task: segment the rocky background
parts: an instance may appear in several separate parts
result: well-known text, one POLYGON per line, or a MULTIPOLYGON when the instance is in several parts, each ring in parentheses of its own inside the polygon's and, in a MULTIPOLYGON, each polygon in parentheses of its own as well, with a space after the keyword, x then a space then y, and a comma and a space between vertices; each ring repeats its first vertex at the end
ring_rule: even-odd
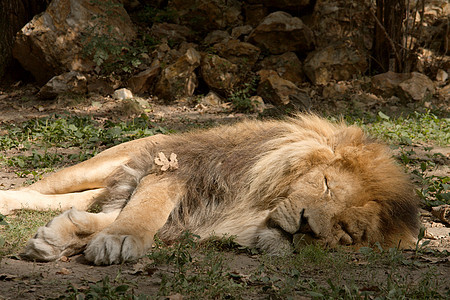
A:
POLYGON ((11 51, 13 57, 21 65, 5 71, 3 83, 11 82, 12 75, 22 68, 37 82, 39 88, 33 90, 33 94, 42 99, 52 99, 65 95, 109 95, 119 99, 143 97, 147 101, 167 104, 182 101, 198 106, 232 107, 234 111, 263 112, 274 108, 285 110, 306 110, 320 106, 322 99, 335 99, 372 105, 387 103, 391 105, 440 105, 444 110, 449 108, 450 88, 448 76, 450 72, 450 34, 449 25, 450 5, 447 0, 409 1, 403 25, 409 28, 400 40, 407 67, 398 71, 394 67, 384 68, 373 59, 374 29, 377 23, 375 5, 372 1, 316 0, 168 0, 52 0, 43 12, 33 17, 15 36, 11 51))

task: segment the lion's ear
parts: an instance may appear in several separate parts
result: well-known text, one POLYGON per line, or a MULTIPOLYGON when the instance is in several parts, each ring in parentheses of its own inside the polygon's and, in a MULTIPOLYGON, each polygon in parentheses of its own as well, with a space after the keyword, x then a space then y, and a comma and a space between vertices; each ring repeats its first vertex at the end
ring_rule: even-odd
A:
POLYGON ((301 210, 298 206, 293 203, 290 199, 287 198, 281 202, 269 213, 268 220, 268 227, 278 227, 287 232, 293 234, 298 231, 300 226, 301 210))

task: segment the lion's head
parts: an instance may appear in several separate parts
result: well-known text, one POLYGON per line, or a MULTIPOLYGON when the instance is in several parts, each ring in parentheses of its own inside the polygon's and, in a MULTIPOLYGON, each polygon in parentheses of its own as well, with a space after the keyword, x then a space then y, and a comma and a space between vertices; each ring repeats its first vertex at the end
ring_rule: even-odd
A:
MULTIPOLYGON (((279 176, 277 196, 272 204, 272 209, 266 221, 268 229, 273 229, 272 234, 287 239, 301 236, 332 247, 338 244, 360 246, 370 245, 377 242, 387 247, 394 246, 405 248, 414 245, 418 232, 418 207, 412 187, 406 175, 395 162, 385 146, 367 138, 359 128, 343 126, 333 126, 318 119, 311 123, 307 117, 301 127, 317 128, 293 148, 289 142, 279 147, 276 152, 277 157, 282 159, 283 166, 269 171, 273 178, 279 176), (320 131, 320 135, 314 136, 314 132, 320 131)), ((277 252, 273 241, 267 236, 260 237, 259 246, 271 252, 277 252)), ((263 188, 263 182, 259 182, 263 188)))

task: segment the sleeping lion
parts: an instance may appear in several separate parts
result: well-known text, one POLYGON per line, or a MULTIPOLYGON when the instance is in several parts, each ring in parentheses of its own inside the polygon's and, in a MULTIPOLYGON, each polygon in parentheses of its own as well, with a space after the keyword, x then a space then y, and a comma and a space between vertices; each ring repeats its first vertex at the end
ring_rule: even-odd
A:
POLYGON ((343 124, 333 124, 315 115, 300 115, 286 121, 247 121, 234 125, 182 134, 150 136, 113 147, 84 162, 57 172, 26 188, 0 192, 0 213, 7 214, 22 208, 39 210, 58 209, 65 211, 39 230, 28 243, 22 255, 29 260, 48 261, 82 252, 88 260, 95 264, 114 264, 139 258, 151 248, 156 233, 162 241, 171 243, 186 229, 204 239, 213 236, 235 236, 235 241, 243 246, 256 247, 268 253, 277 255, 291 252, 294 238, 302 236, 326 246, 349 245, 358 247, 379 242, 382 246, 409 247, 415 244, 419 226, 417 202, 407 176, 395 162, 386 147, 366 137, 361 129, 343 124), (101 204, 102 210, 99 214, 86 211, 94 204, 101 204))

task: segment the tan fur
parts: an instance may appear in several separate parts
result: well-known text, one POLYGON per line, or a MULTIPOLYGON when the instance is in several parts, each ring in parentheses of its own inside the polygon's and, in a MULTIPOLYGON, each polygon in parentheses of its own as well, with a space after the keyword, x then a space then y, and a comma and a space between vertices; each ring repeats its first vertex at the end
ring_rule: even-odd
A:
POLYGON ((150 248, 156 233, 168 243, 174 240, 187 229, 203 238, 226 235, 236 236, 236 242, 245 246, 256 247, 274 254, 281 254, 291 250, 293 240, 300 235, 328 246, 343 244, 357 247, 378 242, 384 246, 409 247, 414 244, 418 228, 417 203, 407 177, 395 163, 386 147, 367 138, 359 128, 331 123, 314 115, 302 115, 287 121, 250 121, 208 130, 176 135, 150 137, 116 146, 83 163, 58 172, 23 190, 0 191, 0 212, 5 213, 24 207, 35 209, 74 207, 40 229, 35 237, 29 241, 23 256, 30 259, 46 261, 85 250, 86 258, 96 264, 111 264, 138 258, 150 248), (103 204, 103 212, 98 214, 82 212, 95 202, 103 204), (170 167, 161 165, 161 157, 170 158, 170 167))

